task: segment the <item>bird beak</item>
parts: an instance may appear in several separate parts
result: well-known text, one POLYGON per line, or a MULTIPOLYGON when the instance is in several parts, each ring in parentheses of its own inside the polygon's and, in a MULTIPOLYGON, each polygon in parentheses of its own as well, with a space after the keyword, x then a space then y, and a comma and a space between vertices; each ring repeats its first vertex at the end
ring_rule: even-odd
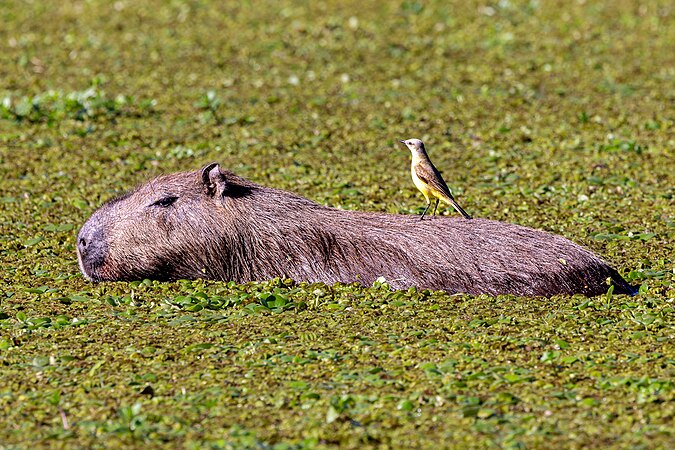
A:
POLYGON ((403 140, 398 141, 403 144, 405 144, 405 141, 403 140))

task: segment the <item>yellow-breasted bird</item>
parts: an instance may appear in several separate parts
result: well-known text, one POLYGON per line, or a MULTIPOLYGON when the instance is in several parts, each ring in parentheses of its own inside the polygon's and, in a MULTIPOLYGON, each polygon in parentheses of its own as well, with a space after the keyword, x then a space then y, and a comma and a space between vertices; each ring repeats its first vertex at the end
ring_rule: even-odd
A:
POLYGON ((435 198, 435 204, 433 214, 434 216, 440 199, 453 207, 467 219, 472 218, 456 201, 447 185, 438 171, 429 158, 422 141, 418 139, 409 139, 399 141, 408 147, 412 154, 411 173, 413 182, 424 196, 427 202, 427 206, 420 219, 421 221, 427 212, 431 204, 431 198, 435 198))

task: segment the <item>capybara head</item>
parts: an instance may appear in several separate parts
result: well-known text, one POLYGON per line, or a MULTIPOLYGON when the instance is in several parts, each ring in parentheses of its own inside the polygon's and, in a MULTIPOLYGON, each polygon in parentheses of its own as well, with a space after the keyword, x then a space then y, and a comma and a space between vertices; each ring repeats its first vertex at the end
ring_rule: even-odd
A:
POLYGON ((224 257, 219 253, 220 231, 224 221, 220 212, 223 202, 248 195, 252 186, 244 180, 221 169, 218 164, 212 163, 200 171, 180 173, 159 177, 131 192, 107 202, 90 217, 79 232, 77 240, 78 261, 83 274, 92 281, 152 279, 165 280, 180 278, 209 278, 213 259, 224 257))

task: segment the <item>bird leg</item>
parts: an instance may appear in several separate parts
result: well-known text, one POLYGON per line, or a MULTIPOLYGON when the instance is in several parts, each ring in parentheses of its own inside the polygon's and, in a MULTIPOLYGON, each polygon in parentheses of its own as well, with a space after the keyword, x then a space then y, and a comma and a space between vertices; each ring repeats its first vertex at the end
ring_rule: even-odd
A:
POLYGON ((436 216, 437 207, 439 203, 439 199, 436 199, 436 200, 433 213, 432 215, 436 216))
POLYGON ((426 208, 420 218, 420 221, 423 220, 424 217, 430 207, 431 203, 430 201, 429 201, 426 208))

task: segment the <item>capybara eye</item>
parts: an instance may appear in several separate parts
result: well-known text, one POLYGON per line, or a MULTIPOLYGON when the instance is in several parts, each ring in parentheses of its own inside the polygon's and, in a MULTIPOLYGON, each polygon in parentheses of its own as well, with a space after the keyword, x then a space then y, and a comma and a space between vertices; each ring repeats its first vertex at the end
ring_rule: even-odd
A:
POLYGON ((168 207, 172 205, 178 198, 179 197, 171 196, 167 196, 153 203, 151 206, 155 206, 168 207))

